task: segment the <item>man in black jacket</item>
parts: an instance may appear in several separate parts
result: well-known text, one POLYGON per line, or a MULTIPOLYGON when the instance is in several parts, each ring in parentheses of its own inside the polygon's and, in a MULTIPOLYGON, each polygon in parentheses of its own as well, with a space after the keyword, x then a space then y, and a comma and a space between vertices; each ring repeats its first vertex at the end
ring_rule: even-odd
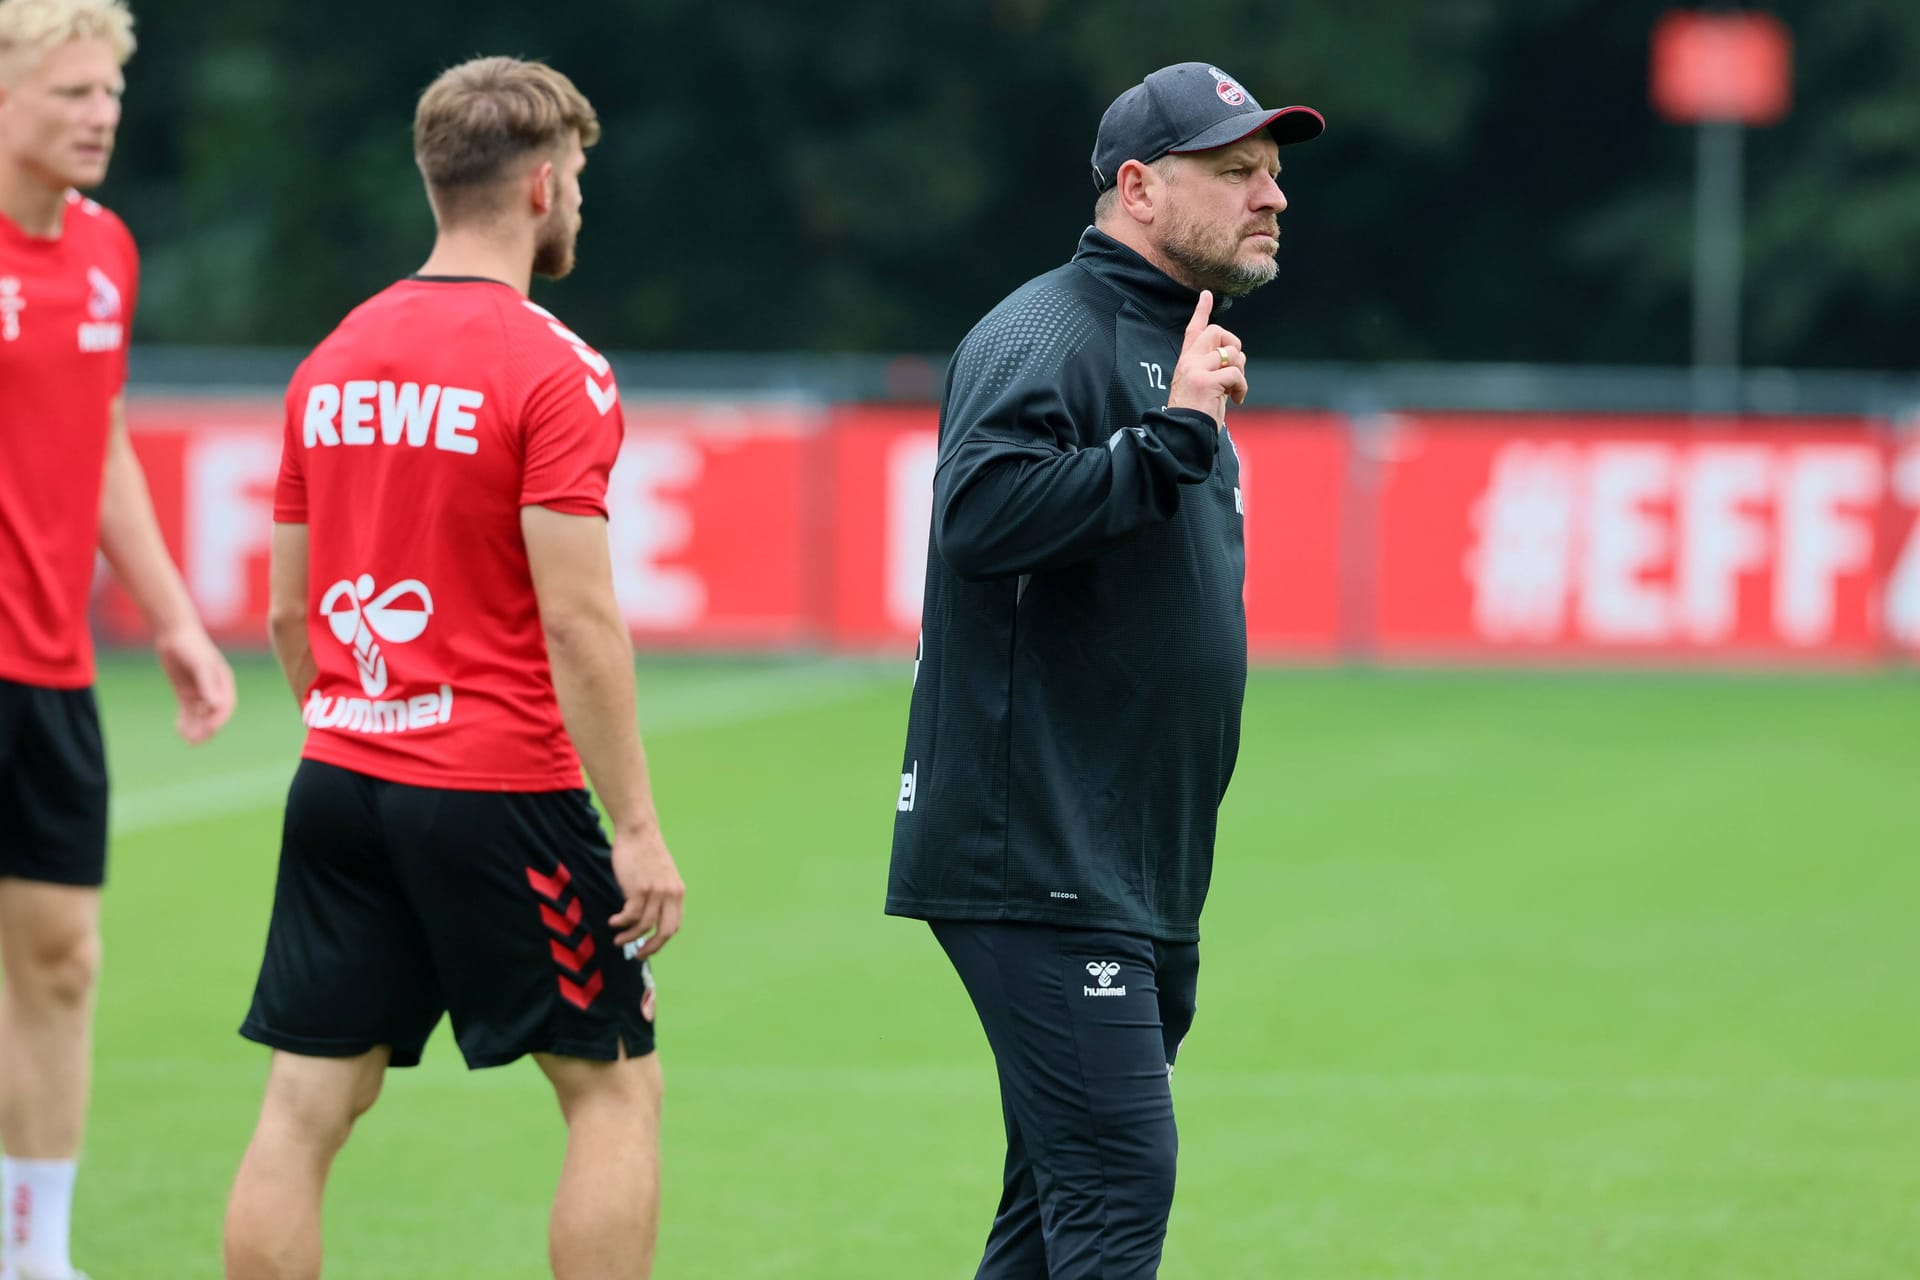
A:
POLYGON ((1274 278, 1280 211, 1278 146, 1317 137, 1325 122, 1308 107, 1265 110, 1228 74, 1201 62, 1161 68, 1119 97, 1103 116, 1092 157, 1097 217, 1070 263, 1024 284, 988 314, 955 351, 944 396, 921 640, 898 799, 887 912, 927 920, 961 976, 997 1059, 1007 1140, 1003 1194, 978 1277, 1125 1280, 1156 1275, 1173 1193, 1176 1137, 1168 1075, 1194 1012, 1200 914, 1210 877, 1217 811, 1235 763, 1246 674, 1243 501, 1225 410, 1247 394, 1242 344, 1211 318, 1215 299, 1242 295, 1274 278))

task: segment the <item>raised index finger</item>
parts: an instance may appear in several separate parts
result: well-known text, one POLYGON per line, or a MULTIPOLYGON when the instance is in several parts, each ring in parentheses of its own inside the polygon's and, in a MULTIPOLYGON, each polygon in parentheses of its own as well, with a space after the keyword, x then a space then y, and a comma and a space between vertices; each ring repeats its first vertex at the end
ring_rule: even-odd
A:
POLYGON ((1186 329, 1186 336, 1190 340, 1204 330, 1209 322, 1213 298, 1210 290, 1202 290, 1197 301, 1196 309, 1186 329))

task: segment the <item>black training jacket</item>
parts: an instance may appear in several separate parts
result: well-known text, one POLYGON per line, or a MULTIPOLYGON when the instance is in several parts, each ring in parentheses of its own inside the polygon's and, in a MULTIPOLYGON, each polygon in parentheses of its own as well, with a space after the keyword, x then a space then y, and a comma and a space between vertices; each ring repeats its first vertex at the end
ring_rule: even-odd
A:
POLYGON ((1089 228, 1070 263, 1028 282, 993 309, 964 339, 950 363, 943 400, 922 625, 894 833, 886 911, 917 918, 1011 920, 1122 930, 1169 941, 1194 941, 1211 874, 1217 812, 1235 764, 1246 675, 1243 520, 1238 458, 1230 437, 1200 411, 1166 409, 1167 389, 1197 296, 1106 235, 1089 228))

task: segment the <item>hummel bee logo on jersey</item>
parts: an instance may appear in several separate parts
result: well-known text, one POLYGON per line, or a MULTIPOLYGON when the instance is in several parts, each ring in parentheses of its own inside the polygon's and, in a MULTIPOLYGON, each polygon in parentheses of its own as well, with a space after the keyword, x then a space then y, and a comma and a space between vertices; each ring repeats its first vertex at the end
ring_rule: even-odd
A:
POLYGON ((1084 966, 1089 976, 1097 980, 1098 986, 1083 986, 1084 995, 1090 997, 1124 997, 1128 991, 1125 984, 1117 986, 1112 985, 1114 977, 1118 975, 1121 967, 1117 962, 1089 962, 1084 966))
POLYGON ((416 639, 425 631, 433 611, 432 595, 420 580, 408 578, 375 595, 376 583, 371 574, 361 574, 357 579, 336 581, 323 596, 319 610, 334 637, 351 649, 365 698, 327 697, 314 689, 302 714, 307 725, 376 733, 400 732, 436 726, 450 721, 453 700, 451 687, 442 683, 438 692, 402 699, 376 701, 389 687, 389 671, 378 640, 400 645, 416 639))
POLYGON ((327 618, 331 632, 341 643, 351 645, 363 688, 370 697, 378 697, 387 687, 389 672, 374 636, 396 644, 410 642, 423 633, 432 613, 431 593, 418 579, 404 579, 374 598, 375 580, 367 573, 355 580, 334 582, 322 599, 320 613, 327 618), (395 603, 411 595, 417 599, 417 607, 404 608, 395 603))

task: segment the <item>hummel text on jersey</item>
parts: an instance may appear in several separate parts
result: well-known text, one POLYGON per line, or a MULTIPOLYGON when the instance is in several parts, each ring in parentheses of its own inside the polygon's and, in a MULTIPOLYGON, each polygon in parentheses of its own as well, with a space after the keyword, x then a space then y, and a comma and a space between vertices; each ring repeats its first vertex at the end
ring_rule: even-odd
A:
POLYGON ((312 690, 303 709, 303 721, 311 728, 378 734, 405 732, 435 727, 450 722, 454 691, 444 683, 438 692, 387 700, 373 700, 361 697, 327 696, 312 690))
POLYGON ((456 387, 353 379, 342 384, 320 383, 310 387, 303 420, 303 440, 306 447, 326 446, 407 445, 418 449, 429 444, 441 451, 470 455, 477 453, 479 442, 471 433, 477 421, 475 411, 485 402, 483 392, 456 387))
POLYGON ((123 342, 123 325, 118 322, 99 322, 95 323, 83 323, 78 326, 78 349, 85 354, 119 350, 123 342))

